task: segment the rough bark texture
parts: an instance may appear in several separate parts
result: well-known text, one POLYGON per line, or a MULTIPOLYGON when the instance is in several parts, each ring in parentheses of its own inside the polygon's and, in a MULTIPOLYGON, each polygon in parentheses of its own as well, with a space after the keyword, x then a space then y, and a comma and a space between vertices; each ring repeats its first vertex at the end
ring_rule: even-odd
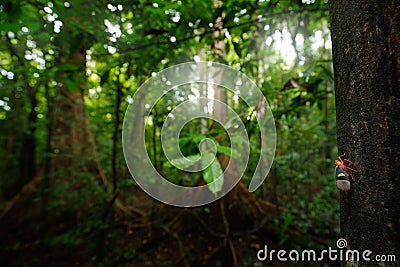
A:
MULTIPOLYGON (((369 257, 374 260, 374 255, 382 255, 395 254, 397 262, 385 262, 385 266, 398 266, 400 258, 400 144, 400 6, 399 0, 383 1, 379 0, 365 1, 329 0, 331 23, 337 116, 337 133, 339 154, 346 152, 346 158, 357 163, 358 173, 354 173, 355 179, 348 194, 341 193, 341 233, 348 243, 347 249, 370 250, 374 253, 369 257)), ((343 265, 352 266, 379 266, 378 262, 348 262, 343 265)))
POLYGON ((51 175, 52 179, 57 180, 61 177, 70 177, 70 186, 79 187, 86 183, 86 179, 91 179, 94 184, 103 185, 107 183, 99 164, 95 147, 94 139, 91 132, 84 104, 84 94, 86 90, 86 78, 85 74, 86 68, 86 50, 83 46, 71 51, 65 46, 59 57, 59 62, 72 68, 60 74, 61 78, 61 82, 54 100, 54 108, 53 112, 54 122, 51 140, 51 145, 53 152, 51 163, 51 175), (75 88, 71 87, 71 83, 75 84, 75 88), (85 179, 77 179, 78 175, 85 179))

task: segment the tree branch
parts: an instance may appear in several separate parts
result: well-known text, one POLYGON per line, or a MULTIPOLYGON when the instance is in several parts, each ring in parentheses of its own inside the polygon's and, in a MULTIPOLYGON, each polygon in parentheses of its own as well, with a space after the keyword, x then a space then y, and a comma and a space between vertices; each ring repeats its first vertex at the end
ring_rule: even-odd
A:
MULTIPOLYGON (((264 22, 273 17, 278 17, 284 15, 293 15, 305 12, 328 12, 328 8, 317 8, 310 9, 288 10, 284 10, 280 12, 269 14, 268 13, 268 17, 263 17, 249 20, 242 23, 233 24, 224 26, 224 29, 232 29, 254 24, 260 23, 264 22)), ((132 47, 126 49, 119 52, 120 54, 125 53, 137 51, 151 47, 155 46, 170 45, 172 44, 169 39, 153 42, 132 47)), ((188 41, 197 37, 203 37, 209 34, 211 34, 215 31, 214 27, 203 31, 202 33, 196 34, 195 33, 187 36, 180 39, 177 39, 175 43, 183 42, 188 41)), ((97 54, 96 56, 99 58, 111 55, 107 53, 105 54, 97 54)))

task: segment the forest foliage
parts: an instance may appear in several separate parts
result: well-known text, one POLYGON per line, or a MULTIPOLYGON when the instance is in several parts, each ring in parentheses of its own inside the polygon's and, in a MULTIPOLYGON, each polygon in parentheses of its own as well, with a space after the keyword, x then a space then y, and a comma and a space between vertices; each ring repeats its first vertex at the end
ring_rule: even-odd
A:
MULTIPOLYGON (((38 208, 31 208, 27 203, 21 206, 18 221, 25 225, 24 216, 38 218, 34 224, 40 242, 48 246, 86 246, 91 252, 88 261, 100 261, 106 265, 139 257, 135 251, 141 248, 140 241, 130 243, 126 249, 116 248, 111 251, 114 258, 105 260, 100 257, 98 240, 114 240, 120 235, 112 230, 124 221, 107 208, 109 202, 131 207, 147 221, 156 221, 150 230, 171 226, 164 221, 154 219, 162 204, 147 199, 144 203, 135 194, 137 186, 127 170, 122 151, 121 136, 122 120, 127 107, 140 85, 157 72, 179 63, 203 60, 224 63, 244 73, 254 81, 266 97, 274 115, 277 134, 277 150, 270 173, 260 189, 255 192, 256 199, 263 203, 269 203, 273 212, 267 212, 268 222, 262 226, 265 231, 276 235, 276 245, 298 247, 322 247, 334 241, 339 231, 339 215, 338 194, 335 187, 333 159, 337 156, 332 62, 327 5, 326 1, 224 1, 221 7, 213 8, 213 1, 79 1, 65 1, 5 0, 0 5, 0 158, 0 210, 5 208, 25 186, 39 175, 38 182, 29 197, 38 208), (64 139, 63 129, 72 133, 84 124, 85 120, 77 122, 76 117, 68 112, 87 115, 88 135, 81 135, 85 140, 64 139), (212 46, 216 20, 223 17, 223 32, 216 38, 225 43, 225 58, 213 53, 212 46), (62 227, 55 225, 72 216, 76 219, 62 227), (68 147, 64 142, 72 142, 70 151, 60 151, 60 143, 68 147), (78 146, 89 146, 93 140, 94 153, 78 146), (67 152, 67 159, 58 160, 55 168, 56 157, 67 152), (67 95, 72 103, 58 104, 67 95), (84 113, 71 106, 84 105, 84 113), (51 230, 43 231, 43 225, 51 225, 51 230), (97 166, 95 172, 91 167, 94 161, 97 166), (68 155, 76 158, 69 163, 68 155)), ((154 166, 174 183, 189 186, 198 183, 198 177, 177 170, 165 159, 160 142, 161 128, 170 111, 179 103, 179 98, 187 99, 187 95, 167 95, 154 108, 146 123, 146 148, 154 166)), ((197 123, 189 123, 183 129, 179 140, 183 154, 194 158, 199 154, 198 144, 205 136, 218 141, 217 153, 234 157, 240 151, 231 151, 223 129, 217 125, 205 135, 199 131, 197 123)), ((259 130, 255 117, 233 104, 233 109, 243 118, 250 140, 250 161, 242 180, 248 184, 257 163, 260 147, 259 130)), ((222 172, 222 166, 217 162, 203 173, 204 183, 208 183, 222 172)), ((17 236, 5 246, 8 252, 18 251, 17 236)), ((202 214, 213 213, 213 207, 198 207, 202 214)), ((255 218, 250 229, 263 221, 259 218, 255 218)), ((253 240, 254 247, 262 245, 260 240, 253 240)), ((228 95, 228 102, 234 103, 232 95, 228 95)), ((239 260, 243 266, 247 263, 243 257, 239 260)), ((79 130, 75 139, 80 139, 79 130)))

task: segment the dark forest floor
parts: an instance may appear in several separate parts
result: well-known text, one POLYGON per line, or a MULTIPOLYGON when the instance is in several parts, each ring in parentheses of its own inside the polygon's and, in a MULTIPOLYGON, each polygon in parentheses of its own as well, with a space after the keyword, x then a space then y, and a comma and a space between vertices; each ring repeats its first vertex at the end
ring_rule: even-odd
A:
POLYGON ((48 213, 47 225, 42 224, 38 192, 34 192, 32 196, 23 200, 10 211, 0 224, 0 266, 150 266, 293 266, 339 266, 339 263, 315 263, 311 262, 293 263, 276 261, 270 262, 260 262, 257 258, 257 252, 267 244, 269 249, 293 249, 309 237, 291 231, 284 243, 278 231, 279 223, 276 219, 276 210, 254 219, 241 206, 230 204, 225 200, 221 210, 221 202, 216 202, 200 208, 175 208, 154 201, 137 187, 132 193, 135 197, 135 211, 128 213, 115 210, 111 211, 105 223, 97 219, 65 211, 55 217, 48 213))

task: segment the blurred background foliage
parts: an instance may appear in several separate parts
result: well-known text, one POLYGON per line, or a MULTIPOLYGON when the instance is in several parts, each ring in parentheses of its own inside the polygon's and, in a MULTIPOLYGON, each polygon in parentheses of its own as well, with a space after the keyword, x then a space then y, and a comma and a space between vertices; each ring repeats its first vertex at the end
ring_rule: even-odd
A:
MULTIPOLYGON (((257 266, 256 251, 265 244, 277 247, 324 249, 336 240, 339 230, 339 213, 338 194, 334 185, 333 162, 337 152, 332 66, 327 1, 267 1, 212 1, 102 1, 61 1, 5 0, 0 3, 0 178, 2 261, 8 266, 20 266, 23 261, 33 266, 65 259, 65 265, 142 266, 196 266, 206 263, 210 266, 257 266), (183 211, 198 219, 195 229, 203 235, 197 237, 186 227, 180 209, 169 208, 145 196, 131 178, 123 157, 120 135, 124 113, 133 95, 142 83, 160 70, 179 63, 200 60, 213 60, 226 64, 250 77, 264 93, 273 112, 277 131, 277 147, 275 159, 267 179, 253 197, 245 196, 251 205, 254 200, 267 210, 258 217, 246 212, 246 203, 226 203, 226 214, 220 211, 217 204, 183 211), (72 135, 74 149, 68 152, 62 149, 63 136, 74 133, 75 122, 83 113, 87 118, 86 131, 90 133, 82 141, 72 135), (222 30, 216 39, 225 43, 224 58, 212 51, 217 18, 222 18, 222 30), (54 159, 63 153, 76 159, 77 163, 54 159), (106 182, 95 182, 89 177, 98 171, 106 182), (94 146, 89 153, 73 152, 80 147, 94 146), (91 167, 93 160, 99 170, 94 171, 91 167), (60 102, 67 94, 69 101, 60 102), (211 237, 208 226, 215 232, 211 237)), ((146 145, 150 158, 158 170, 176 184, 195 185, 198 179, 174 168, 167 162, 160 143, 161 128, 169 111, 188 95, 165 95, 155 106, 146 124, 146 145)), ((243 119, 250 137, 251 151, 249 167, 242 179, 248 184, 257 163, 260 147, 259 132, 255 117, 248 114, 230 95, 227 100, 243 119)), ((188 123, 181 133, 181 148, 186 156, 197 154, 201 134, 198 123, 188 123)), ((225 133, 222 127, 214 126, 208 137, 217 138, 225 133)))

